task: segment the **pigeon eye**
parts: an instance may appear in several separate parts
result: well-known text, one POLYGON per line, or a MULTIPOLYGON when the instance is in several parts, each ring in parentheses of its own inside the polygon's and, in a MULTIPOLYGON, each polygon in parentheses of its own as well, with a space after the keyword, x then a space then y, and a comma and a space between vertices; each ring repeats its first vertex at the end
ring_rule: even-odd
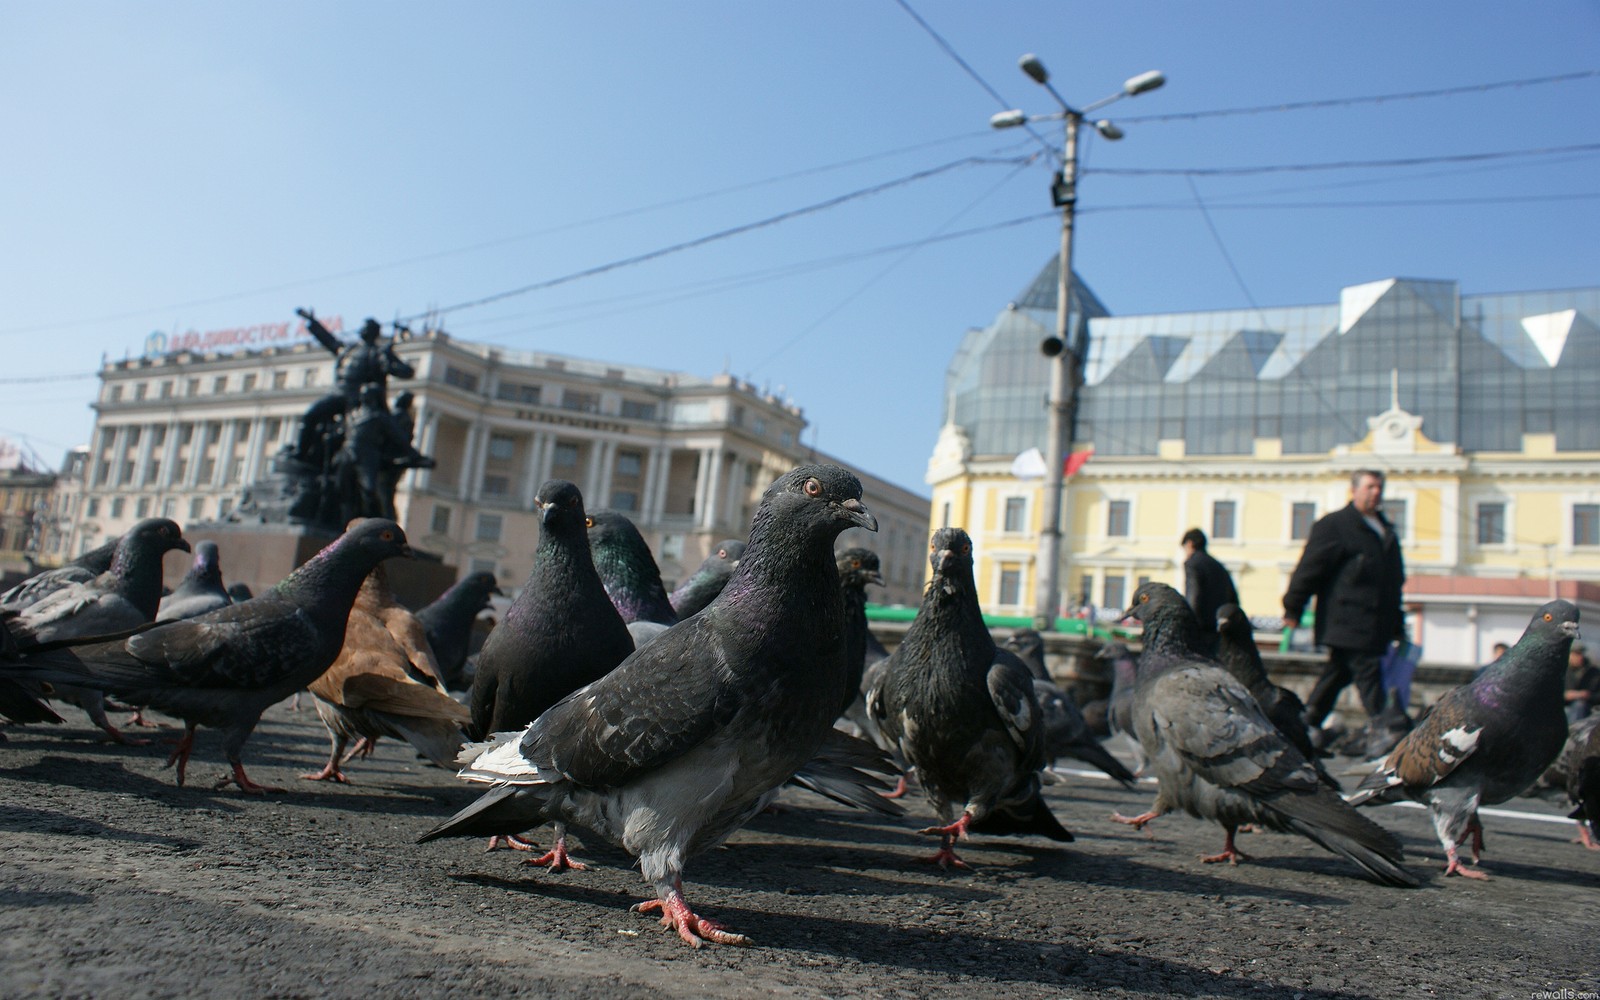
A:
POLYGON ((1553 621, 1553 614, 1549 613, 1545 613, 1543 617, 1545 621, 1553 621))
POLYGON ((806 481, 803 487, 805 494, 813 497, 820 496, 822 492, 822 487, 819 481, 815 478, 811 478, 806 481))
POLYGON ((857 560, 852 560, 851 565, 852 569, 860 568, 862 564, 860 560, 856 559, 857 560))
POLYGON ((595 525, 595 521, 593 517, 586 517, 585 523, 587 528, 593 528, 595 525))
POLYGON ((1141 594, 1139 598, 1140 603, 1147 603, 1149 599, 1149 594, 1141 594))
POLYGON ((971 549, 970 545, 964 544, 960 547, 960 554, 965 555, 970 554, 971 549))
POLYGON ((380 534, 380 539, 386 542, 393 541, 395 538, 394 532, 386 530, 380 534))

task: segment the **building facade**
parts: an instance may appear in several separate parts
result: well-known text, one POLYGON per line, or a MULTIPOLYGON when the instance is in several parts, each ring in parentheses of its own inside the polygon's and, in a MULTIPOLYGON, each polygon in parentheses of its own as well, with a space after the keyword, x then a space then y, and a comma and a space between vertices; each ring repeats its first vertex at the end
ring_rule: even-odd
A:
MULTIPOLYGON (((837 461, 801 445, 806 424, 801 408, 726 374, 702 379, 689 374, 469 343, 432 330, 395 343, 395 350, 417 373, 413 380, 389 382, 390 398, 403 388, 414 393, 415 442, 437 465, 405 475, 396 497, 397 512, 412 542, 466 571, 493 571, 509 591, 528 577, 539 532, 531 503, 541 482, 559 477, 579 484, 589 509, 613 508, 630 516, 650 543, 669 586, 693 571, 721 539, 745 537, 756 502, 770 481, 802 461, 837 461)), ((72 555, 148 516, 169 516, 186 525, 233 516, 243 488, 264 478, 281 448, 295 439, 301 414, 333 385, 332 359, 320 346, 305 343, 228 354, 179 351, 114 362, 104 367, 72 546, 72 555)), ((879 552, 888 585, 885 601, 915 601, 923 575, 928 500, 853 468, 864 484, 866 502, 879 519, 880 532, 846 540, 879 552)))
MULTIPOLYGON (((1281 597, 1313 521, 1347 503, 1350 473, 1368 467, 1387 475, 1385 511, 1399 528, 1409 575, 1408 597, 1430 661, 1482 663, 1492 642, 1516 639, 1533 605, 1506 598, 1520 589, 1485 585, 1478 604, 1470 580, 1597 580, 1600 571, 1600 289, 1464 296, 1453 282, 1392 279, 1343 289, 1337 304, 1259 310, 1113 317, 1091 315, 1072 452, 1090 458, 1071 475, 1064 503, 1063 608, 1119 609, 1145 579, 1182 585, 1180 537, 1191 526, 1208 532, 1211 551, 1234 575, 1247 611, 1262 620, 1281 614, 1281 597), (1477 606, 1500 611, 1479 624, 1477 606)), ((1006 391, 1034 402, 1030 413, 1001 413, 1004 429, 962 421, 996 408, 976 368, 985 353, 1033 353, 1055 305, 1045 294, 1008 307, 989 329, 972 333, 952 363, 946 390, 952 404, 929 466, 934 521, 973 525, 988 610, 1012 614, 1031 609, 1042 478, 1018 478, 1018 452, 1044 443, 1047 365, 1013 365, 1023 383, 1006 391)))

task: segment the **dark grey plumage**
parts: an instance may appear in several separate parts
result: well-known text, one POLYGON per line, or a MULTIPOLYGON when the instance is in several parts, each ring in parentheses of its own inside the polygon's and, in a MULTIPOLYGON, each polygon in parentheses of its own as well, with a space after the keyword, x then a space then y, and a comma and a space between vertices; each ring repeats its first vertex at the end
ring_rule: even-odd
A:
POLYGON ((1447 692, 1360 785, 1351 800, 1354 805, 1411 799, 1428 805, 1437 835, 1447 854, 1446 873, 1485 879, 1483 872, 1464 867, 1456 852, 1470 833, 1475 863, 1481 854, 1482 828, 1477 809, 1505 801, 1527 789, 1559 755, 1568 735, 1563 703, 1564 676, 1571 645, 1578 632, 1579 609, 1570 602, 1558 600, 1545 603, 1534 615, 1518 643, 1469 682, 1447 692))
POLYGON ((60 567, 39 572, 0 594, 0 612, 20 611, 51 593, 69 584, 88 582, 109 569, 121 537, 116 536, 60 567))
POLYGON ((246 584, 241 582, 237 582, 227 587, 227 592, 230 598, 233 603, 240 603, 252 599, 254 595, 252 589, 246 584))
POLYGON ((888 652, 872 633, 866 613, 867 595, 866 587, 870 584, 883 585, 879 558, 875 552, 861 547, 850 547, 838 553, 836 559, 841 595, 846 615, 846 649, 847 677, 846 702, 840 712, 860 727, 865 714, 863 677, 867 666, 887 658, 888 652))
POLYGON ((1336 791, 1341 791, 1340 785, 1322 765, 1303 717, 1305 706, 1295 693, 1270 681, 1254 638, 1254 629, 1245 613, 1236 604, 1224 604, 1217 610, 1218 662, 1247 689, 1280 734, 1316 768, 1323 783, 1336 791))
POLYGON ((970 537, 960 528, 942 528, 933 534, 930 556, 933 574, 916 617, 886 664, 882 680, 868 704, 869 715, 916 773, 928 799, 944 825, 923 831, 941 835, 941 849, 930 859, 942 865, 965 865, 953 851, 954 840, 972 831, 1003 834, 1038 834, 1065 842, 1073 839, 1047 808, 1040 791, 1040 775, 1046 761, 1044 725, 1030 672, 1012 652, 997 648, 983 620, 976 593, 970 537))
POLYGON ((679 618, 683 619, 697 613, 712 602, 730 579, 746 549, 746 542, 736 539, 727 539, 719 543, 690 577, 681 583, 668 597, 679 618))
POLYGON ((1160 785, 1152 810, 1129 821, 1136 827, 1174 808, 1221 823, 1228 838, 1223 852, 1206 860, 1236 861, 1242 856, 1232 843, 1238 826, 1251 822, 1284 832, 1294 831, 1355 863, 1380 883, 1395 886, 1416 886, 1419 881, 1399 864, 1404 854, 1397 838, 1357 813, 1322 782, 1313 766, 1278 733, 1247 689, 1214 660, 1200 652, 1206 635, 1183 596, 1168 585, 1148 582, 1136 590, 1127 613, 1144 623, 1144 648, 1138 663, 1133 712, 1135 728, 1160 785))
MULTIPOLYGON (((65 721, 22 684, 9 678, 0 678, 0 718, 19 724, 42 722, 60 724, 65 721)), ((0 662, 19 660, 21 655, 7 625, 0 621, 0 662)))
POLYGON ((1082 712, 1067 693, 1050 681, 1034 679, 1034 694, 1039 702, 1044 723, 1046 758, 1052 765, 1064 756, 1089 764, 1126 786, 1131 788, 1137 777, 1110 753, 1094 736, 1082 712))
POLYGON ((1028 669, 1035 679, 1054 683, 1046 662, 1046 652, 1043 636, 1036 629, 1017 629, 1002 643, 1003 647, 1015 654, 1028 669))
POLYGON ((478 615, 490 606, 490 596, 502 593, 493 574, 488 572, 469 573, 456 582, 441 596, 415 613, 417 619, 422 623, 441 672, 441 679, 449 690, 460 690, 463 685, 463 672, 470 649, 472 631, 478 615))
POLYGON ((218 785, 235 782, 246 792, 267 790, 248 779, 240 762, 240 749, 267 707, 304 688, 333 662, 343 643, 346 620, 363 579, 385 558, 411 554, 403 531, 392 520, 358 520, 340 537, 266 593, 250 601, 228 606, 192 619, 157 624, 127 638, 38 652, 19 663, 0 663, 0 676, 50 683, 91 685, 137 705, 154 708, 185 721, 188 729, 167 763, 176 765, 180 785, 198 725, 223 730, 223 747, 233 773, 218 785))
POLYGON ((748 549, 722 594, 700 613, 675 625, 602 678, 571 694, 538 718, 526 731, 467 749, 465 778, 495 783, 481 799, 421 838, 497 833, 530 827, 557 818, 587 827, 637 857, 659 898, 637 909, 658 910, 686 943, 742 943, 744 938, 694 914, 682 896, 681 871, 688 858, 715 846, 755 814, 772 790, 790 778, 828 742, 845 685, 844 617, 832 552, 834 538, 851 525, 875 529, 876 522, 860 502, 860 484, 852 474, 833 466, 802 466, 780 477, 765 493, 753 520, 748 549))
POLYGON ((626 623, 646 622, 669 626, 679 620, 662 582, 659 569, 647 543, 633 522, 621 512, 600 509, 588 515, 588 539, 596 569, 613 604, 626 623))
POLYGON ((203 540, 196 543, 191 568, 172 593, 161 599, 155 621, 169 621, 194 617, 234 603, 223 584, 220 566, 218 545, 213 541, 203 540))
POLYGON ((552 480, 542 485, 534 501, 540 516, 540 535, 529 578, 480 651, 470 699, 474 734, 479 740, 492 734, 522 728, 570 692, 605 675, 635 649, 625 623, 607 595, 592 558, 581 491, 569 481, 552 480))
POLYGON ((1101 645, 1094 657, 1109 665, 1112 687, 1107 706, 1108 727, 1113 737, 1120 735, 1131 750, 1135 759, 1134 774, 1142 774, 1146 766, 1144 752, 1134 731, 1132 711, 1135 685, 1136 660, 1126 645, 1119 641, 1110 641, 1101 645))
POLYGON ((1568 817, 1578 820, 1581 843, 1590 850, 1600 850, 1600 725, 1590 725, 1577 745, 1568 767, 1567 792, 1575 807, 1568 817))
MULTIPOLYGON (((190 551, 178 525, 167 518, 152 518, 138 522, 119 540, 109 569, 90 581, 66 584, 17 613, 5 616, 23 654, 39 644, 116 634, 154 621, 161 599, 164 555, 174 549, 190 551)), ((62 683, 53 684, 48 696, 75 704, 86 712, 94 724, 118 742, 136 744, 111 723, 106 714, 104 693, 98 689, 62 683)))

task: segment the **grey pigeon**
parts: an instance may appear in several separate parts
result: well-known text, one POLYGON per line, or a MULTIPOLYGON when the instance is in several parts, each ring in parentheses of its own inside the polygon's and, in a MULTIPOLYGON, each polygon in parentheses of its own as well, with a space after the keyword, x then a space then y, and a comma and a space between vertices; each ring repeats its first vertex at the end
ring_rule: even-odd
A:
POLYGON ((1322 765, 1303 717, 1305 706, 1294 692, 1272 683, 1268 677, 1254 637, 1254 629, 1245 613, 1236 604, 1225 604, 1217 609, 1218 662, 1247 689, 1280 734, 1316 768, 1323 783, 1336 791, 1341 791, 1339 784, 1322 765))
POLYGON ((694 913, 685 899, 680 876, 687 859, 718 845, 753 816, 776 789, 835 738, 832 725, 845 688, 844 619, 831 545, 840 532, 854 525, 876 530, 876 521, 860 502, 860 481, 835 466, 809 465, 787 472, 767 489, 754 516, 747 550, 731 580, 713 603, 630 656, 611 673, 568 696, 519 733, 467 749, 465 778, 494 783, 483 797, 420 839, 497 833, 560 818, 587 827, 637 858, 658 897, 634 909, 658 912, 685 943, 746 943, 746 938, 694 913))
MULTIPOLYGON (((65 721, 22 684, 9 678, 0 678, 0 717, 8 721, 21 724, 40 722, 60 724, 65 721)), ((0 621, 0 661, 15 661, 21 657, 14 638, 5 624, 0 621)), ((0 734, 0 743, 5 740, 0 734)))
POLYGON ((867 596, 866 587, 870 584, 883 585, 879 557, 871 550, 860 547, 850 547, 837 554, 836 564, 847 621, 846 632, 848 680, 846 694, 847 701, 841 713, 864 729, 865 709, 863 678, 867 666, 888 658, 888 652, 871 632, 866 612, 867 596))
POLYGON ((746 543, 737 539, 728 539, 720 542, 694 573, 668 596, 680 620, 697 613, 709 604, 721 591, 731 577, 746 549, 746 543))
POLYGON ((253 595, 253 590, 246 584, 241 582, 237 582, 227 587, 227 591, 232 603, 240 603, 252 599, 253 595))
POLYGON ((1033 629, 1025 628, 1016 630, 1002 643, 1003 647, 1015 654, 1028 669, 1035 679, 1053 683, 1046 661, 1044 640, 1041 633, 1033 629))
POLYGON ((1052 815, 1042 798, 1040 776, 1046 762, 1044 725, 1030 672, 1013 653, 996 647, 984 622, 977 597, 970 537, 960 528, 941 528, 933 534, 930 556, 932 576, 915 619, 886 664, 883 678, 868 704, 869 714, 912 768, 943 825, 921 831, 941 836, 941 849, 928 860, 941 866, 969 867, 953 851, 954 841, 973 831, 998 834, 1039 834, 1061 842, 1074 839, 1052 815))
POLYGON ((192 567, 172 593, 161 600, 155 621, 168 621, 194 617, 233 603, 223 584, 220 567, 218 546, 214 541, 204 540, 195 543, 192 567))
POLYGON ((1160 785, 1156 801, 1149 812, 1125 821, 1138 828, 1175 807, 1222 824, 1227 837, 1223 852, 1202 860, 1238 862, 1244 855, 1233 845, 1236 828, 1248 823, 1302 835, 1355 863, 1382 885, 1416 886, 1419 881, 1399 864, 1404 854, 1399 839, 1359 814, 1322 783, 1313 766, 1280 735, 1247 689, 1204 652, 1207 636, 1184 597, 1165 583, 1146 583, 1136 590, 1128 614, 1142 621, 1144 647, 1138 663, 1133 714, 1135 728, 1160 785))
MULTIPOLYGON (((110 568, 90 581, 65 585, 18 613, 7 615, 11 631, 23 653, 40 644, 90 637, 110 636, 154 621, 161 598, 164 553, 173 550, 190 551, 178 525, 167 518, 151 518, 136 523, 119 541, 110 568)), ((65 681, 52 685, 51 697, 71 702, 84 710, 98 727, 118 742, 133 745, 143 743, 125 736, 106 716, 104 693, 93 687, 75 686, 65 681)))
POLYGON ((198 725, 223 730, 223 748, 233 772, 216 786, 236 783, 245 792, 271 791, 247 778, 239 758, 242 747, 266 708, 307 686, 327 669, 342 648, 347 617, 364 578, 385 558, 411 555, 404 532, 392 520, 370 519, 355 521, 345 533, 260 597, 185 620, 157 624, 127 638, 38 652, 17 663, 0 663, 0 675, 41 682, 93 685, 134 704, 153 708, 186 721, 186 732, 169 759, 181 786, 198 725))
POLYGON ((1578 607, 1558 599, 1540 607, 1515 645, 1468 683, 1448 691, 1359 786, 1351 801, 1356 804, 1412 799, 1428 805, 1438 838, 1448 854, 1445 873, 1486 879, 1484 872, 1463 866, 1457 850, 1470 833, 1474 864, 1483 852, 1480 807, 1503 802, 1527 789, 1559 755, 1568 735, 1563 703, 1564 676, 1571 644, 1578 633, 1578 607))
POLYGON ((13 612, 20 611, 53 592, 69 584, 88 582, 109 569, 121 536, 116 536, 99 546, 84 553, 64 566, 39 572, 0 594, 0 612, 13 612))
POLYGON ((661 580, 659 569, 646 541, 631 520, 619 512, 600 509, 588 515, 588 537, 596 569, 613 604, 627 625, 636 647, 653 639, 679 620, 661 580))
POLYGON ((1575 747, 1568 769, 1567 792, 1576 809, 1568 816, 1579 821, 1580 842, 1589 850, 1600 850, 1600 725, 1588 726, 1581 742, 1575 747))
MULTIPOLYGON (((551 480, 542 485, 534 501, 540 516, 540 535, 530 576, 480 650, 470 698, 473 734, 478 740, 525 727, 573 691, 604 676, 636 649, 633 637, 607 594, 595 567, 587 535, 587 518, 578 486, 563 480, 551 480)), ((558 822, 553 849, 533 862, 558 870, 579 866, 566 856, 564 828, 558 822)), ((503 834, 514 849, 532 849, 525 842, 509 837, 521 828, 492 831, 491 850, 503 834)))
POLYGON ((472 630, 479 614, 490 606, 490 596, 502 594, 493 573, 485 572, 469 573, 458 581, 436 600, 415 612, 416 618, 422 623, 447 689, 460 690, 463 686, 463 671, 470 649, 472 630))
POLYGON ((1135 684, 1136 660, 1126 645, 1119 641, 1108 641, 1095 652, 1095 658, 1109 664, 1112 677, 1112 687, 1107 706, 1108 728, 1113 736, 1121 735, 1135 755, 1134 773, 1142 773, 1146 765, 1143 749, 1133 729, 1132 709, 1135 684))
POLYGON ((1052 764, 1065 756, 1093 766, 1127 787, 1131 787, 1137 777, 1110 753, 1094 736, 1081 710, 1066 692, 1050 681, 1035 679, 1033 683, 1044 721, 1046 758, 1052 764))
POLYGON ((1575 722, 1569 722, 1567 739, 1561 752, 1556 759, 1542 774, 1538 783, 1539 787, 1564 791, 1568 789, 1570 779, 1581 758, 1583 748, 1587 741, 1590 731, 1600 726, 1600 715, 1592 714, 1575 722))

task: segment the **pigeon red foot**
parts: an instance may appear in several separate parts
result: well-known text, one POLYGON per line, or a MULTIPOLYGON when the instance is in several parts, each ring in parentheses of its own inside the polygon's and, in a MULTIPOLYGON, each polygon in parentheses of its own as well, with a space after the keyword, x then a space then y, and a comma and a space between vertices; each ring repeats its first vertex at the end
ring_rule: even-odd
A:
POLYGON ((1473 879, 1486 880, 1490 877, 1485 873, 1475 868, 1464 867, 1454 847, 1447 850, 1447 866, 1444 872, 1445 876, 1456 874, 1473 879))
POLYGON ((881 793, 883 798, 893 800, 904 797, 907 793, 909 788, 906 775, 902 774, 898 777, 896 786, 893 791, 886 793, 881 793))
POLYGON ((708 941, 720 944, 745 945, 750 943, 747 936, 728 931, 724 925, 693 913, 682 894, 680 881, 661 898, 636 904, 632 907, 633 911, 642 913, 661 912, 661 926, 675 930, 680 938, 687 944, 698 949, 708 941))
POLYGON ((1231 827, 1225 827, 1225 845, 1223 851, 1214 855, 1200 855, 1199 860, 1203 863, 1215 863, 1224 861, 1236 866, 1240 860, 1250 860, 1249 856, 1236 848, 1234 841, 1235 829, 1231 827))
POLYGON ((186 766, 191 752, 196 728, 196 724, 191 724, 186 727, 184 735, 178 740, 164 767, 173 767, 176 763, 176 782, 180 787, 184 785, 185 779, 186 766))
POLYGON ((1132 817, 1128 817, 1114 811, 1110 817, 1113 821, 1132 826, 1135 830, 1142 831, 1145 826, 1161 815, 1157 812, 1151 811, 1132 817))
POLYGON ((168 724, 153 720, 145 719, 142 708, 135 711, 125 724, 126 726, 152 729, 169 728, 168 724))
POLYGON ((350 780, 341 770, 337 754, 336 753, 320 771, 298 775, 303 780, 321 781, 328 780, 349 784, 350 780))
POLYGON ((231 762, 232 773, 218 780, 212 788, 217 791, 230 784, 236 784, 244 793, 262 795, 269 793, 285 793, 289 790, 283 787, 261 785, 248 778, 240 762, 231 762))
POLYGON ((1580 844, 1589 850, 1600 851, 1600 842, 1597 842, 1591 833, 1587 823, 1580 822, 1578 826, 1579 836, 1575 842, 1580 844))
POLYGON ((935 854, 925 859, 926 863, 937 864, 943 869, 948 869, 951 865, 962 869, 971 870, 971 866, 961 859, 955 852, 953 848, 956 839, 967 839, 967 831, 972 820, 970 814, 963 812, 960 818, 952 824, 940 827, 929 827, 918 832, 922 834, 939 834, 942 838, 941 847, 935 854))
POLYGON ((572 870, 589 871, 590 867, 584 863, 572 860, 566 848, 565 837, 557 839, 551 849, 539 857, 524 860, 523 864, 533 866, 546 867, 553 872, 572 870))
POLYGON ((537 850, 536 845, 518 836, 508 834, 492 836, 485 849, 485 853, 497 850, 502 840, 508 849, 519 851, 532 851, 537 850))

